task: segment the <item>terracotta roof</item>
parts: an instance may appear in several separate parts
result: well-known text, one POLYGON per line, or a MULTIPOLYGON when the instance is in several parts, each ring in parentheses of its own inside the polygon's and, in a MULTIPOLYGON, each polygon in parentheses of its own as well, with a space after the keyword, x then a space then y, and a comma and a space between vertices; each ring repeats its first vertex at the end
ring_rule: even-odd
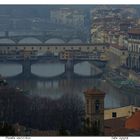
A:
POLYGON ((112 133, 113 136, 140 136, 140 130, 130 129, 125 128, 121 128, 117 130, 116 130, 113 132, 112 133))
POLYGON ((139 136, 140 134, 140 129, 138 130, 139 129, 135 130, 137 129, 131 129, 125 128, 126 117, 121 117, 119 118, 109 119, 104 121, 104 126, 105 126, 104 130, 105 136, 113 136, 111 135, 116 136, 134 136, 132 135, 136 136, 139 136))
POLYGON ((123 22, 125 23, 120 23, 120 25, 130 25, 130 23, 129 23, 123 22))
POLYGON ((133 115, 126 120, 125 127, 131 129, 140 129, 140 111, 136 111, 133 115))
POLYGON ((114 129, 112 130, 118 129, 124 127, 125 127, 125 123, 126 117, 119 117, 121 118, 116 118, 105 120, 104 123, 105 127, 108 127, 114 129))
POLYGON ((140 34, 140 28, 133 28, 135 29, 131 29, 127 32, 130 34, 140 34))
POLYGON ((127 48, 123 46, 121 46, 117 44, 111 44, 111 47, 118 48, 116 49, 123 50, 127 50, 127 48))
POLYGON ((92 88, 90 89, 86 89, 88 90, 84 91, 84 94, 89 95, 96 95, 105 96, 105 93, 96 88, 92 88))
POLYGON ((122 118, 117 118, 109 119, 104 121, 104 127, 105 125, 104 130, 105 136, 110 136, 114 134, 112 133, 116 130, 117 130, 121 128, 124 128, 125 124, 125 122, 126 118, 124 117, 120 117, 122 118))

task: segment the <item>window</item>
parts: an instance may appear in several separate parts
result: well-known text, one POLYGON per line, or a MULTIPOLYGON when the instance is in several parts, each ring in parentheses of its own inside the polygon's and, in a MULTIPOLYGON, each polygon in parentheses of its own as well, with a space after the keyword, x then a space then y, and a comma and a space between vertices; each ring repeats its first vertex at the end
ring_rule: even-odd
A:
POLYGON ((132 43, 132 51, 134 51, 134 45, 132 43))
POLYGON ((87 126, 89 126, 90 120, 91 119, 87 118, 86 121, 87 126))
POLYGON ((138 52, 138 45, 136 45, 136 52, 138 52))
POLYGON ((95 112, 99 112, 100 105, 99 100, 96 100, 95 105, 95 112))
POLYGON ((116 112, 112 112, 112 118, 116 118, 117 117, 117 113, 116 112))
POLYGON ((137 46, 135 44, 135 53, 137 50, 137 46))
POLYGON ((100 120, 96 120, 94 123, 94 124, 96 128, 100 128, 100 120))
POLYGON ((89 112, 89 100, 87 100, 87 112, 89 115, 90 110, 89 112))
POLYGON ((94 122, 95 127, 97 127, 97 121, 94 122))

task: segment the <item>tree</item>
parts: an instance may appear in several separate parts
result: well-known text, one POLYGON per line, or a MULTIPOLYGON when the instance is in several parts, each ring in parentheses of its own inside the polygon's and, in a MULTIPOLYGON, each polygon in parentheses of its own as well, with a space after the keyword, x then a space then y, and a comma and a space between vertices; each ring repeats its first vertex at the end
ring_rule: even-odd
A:
POLYGON ((99 136, 100 134, 100 132, 99 127, 98 129, 95 125, 89 126, 89 119, 85 119, 87 120, 84 120, 84 124, 83 128, 79 131, 79 135, 86 136, 99 136))
POLYGON ((10 125, 6 123, 2 123, 4 124, 1 124, 0 129, 0 136, 14 136, 15 135, 15 131, 13 127, 10 125))
POLYGON ((60 102, 61 104, 61 112, 60 117, 61 117, 59 121, 61 125, 60 124, 60 128, 62 124, 64 126, 62 127, 66 130, 69 130, 71 134, 71 135, 75 135, 81 127, 81 125, 82 121, 81 121, 84 114, 84 105, 82 100, 78 95, 74 94, 67 94, 69 95, 65 95, 61 98, 60 102))
POLYGON ((70 131, 66 130, 65 129, 64 127, 63 129, 63 125, 59 131, 59 135, 62 136, 69 136, 70 135, 70 131))

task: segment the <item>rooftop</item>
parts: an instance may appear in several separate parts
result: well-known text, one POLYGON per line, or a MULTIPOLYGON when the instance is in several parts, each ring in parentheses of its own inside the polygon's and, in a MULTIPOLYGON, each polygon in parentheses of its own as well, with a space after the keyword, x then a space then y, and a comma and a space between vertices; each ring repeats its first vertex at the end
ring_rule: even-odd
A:
POLYGON ((121 50, 127 50, 127 48, 126 47, 122 45, 123 46, 116 44, 111 44, 111 47, 121 50))
POLYGON ((105 96, 105 93, 94 87, 95 88, 87 89, 88 90, 84 91, 84 94, 89 95, 93 95, 98 96, 96 95, 105 96))
POLYGON ((116 118, 105 120, 104 125, 105 123, 105 136, 139 136, 140 134, 140 129, 129 129, 125 127, 125 123, 127 118, 125 117, 119 117, 121 118, 116 118))
POLYGON ((133 115, 128 118, 127 119, 125 125, 126 128, 131 129, 140 129, 140 111, 138 110, 134 113, 133 114, 133 115))
POLYGON ((112 135, 117 136, 140 136, 140 130, 130 129, 125 128, 121 128, 117 130, 112 133, 112 135))
POLYGON ((140 28, 134 28, 132 29, 131 29, 127 32, 130 34, 140 34, 140 28))

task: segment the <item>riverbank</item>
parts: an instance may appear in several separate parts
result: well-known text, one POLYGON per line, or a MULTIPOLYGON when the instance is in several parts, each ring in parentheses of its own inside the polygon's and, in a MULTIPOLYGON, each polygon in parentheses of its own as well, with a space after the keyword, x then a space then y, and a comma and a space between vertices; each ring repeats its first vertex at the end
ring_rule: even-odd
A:
POLYGON ((127 78, 123 75, 122 75, 117 71, 113 70, 115 71, 110 71, 105 74, 104 75, 105 81, 106 79, 108 83, 109 83, 114 87, 118 89, 123 91, 132 93, 135 94, 133 93, 139 94, 140 92, 140 84, 136 81, 132 79, 129 79, 129 77, 127 78))

